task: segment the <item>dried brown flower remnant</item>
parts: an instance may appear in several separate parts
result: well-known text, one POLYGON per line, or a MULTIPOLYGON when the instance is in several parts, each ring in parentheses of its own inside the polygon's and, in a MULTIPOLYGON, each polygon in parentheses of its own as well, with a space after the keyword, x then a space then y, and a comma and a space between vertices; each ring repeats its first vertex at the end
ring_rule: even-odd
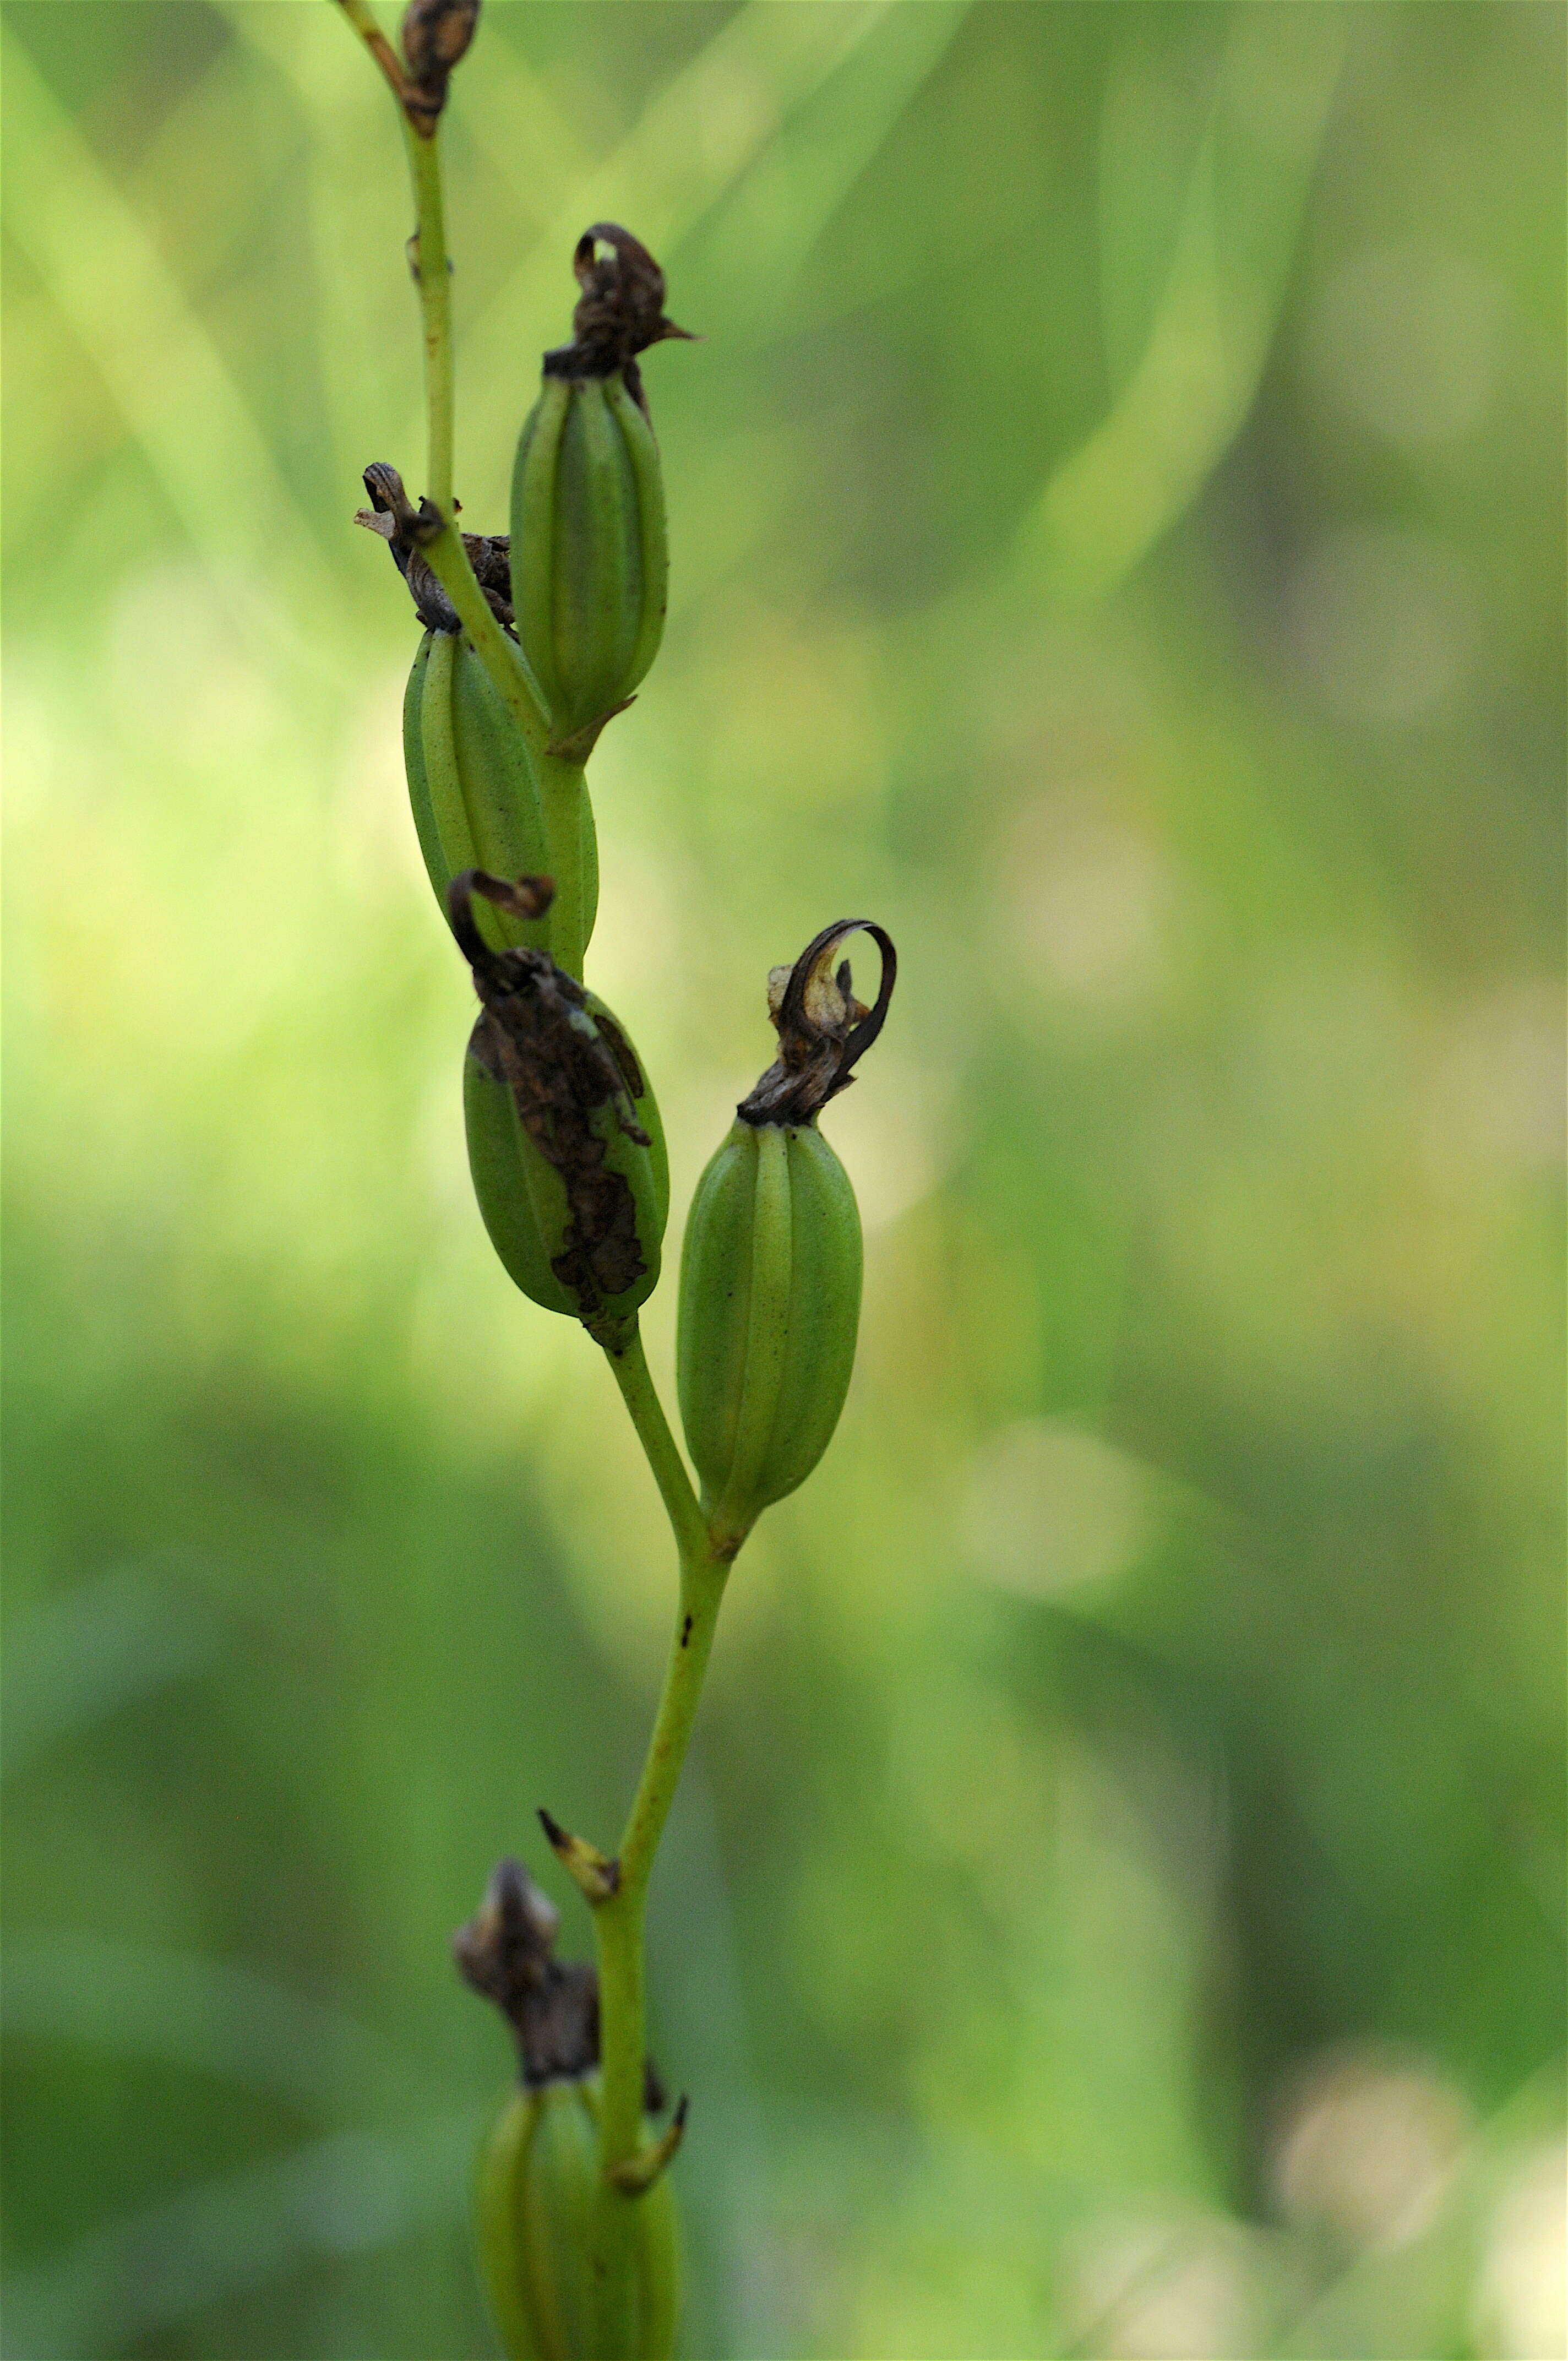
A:
MULTIPOLYGON (((516 2039, 521 2081, 531 2087, 584 2076, 599 2063, 598 1979, 587 1963, 557 1961, 553 1954, 559 1929, 559 1913, 517 1860, 506 1858, 493 1871, 478 1912, 455 1932, 451 1944, 458 1971, 472 1989, 499 2007, 516 2039)), ((667 2100, 652 2061, 644 2061, 644 2102, 649 2113, 662 2113, 667 2100)))
POLYGON ((780 1038, 779 1057, 736 1111, 749 1125, 800 1126, 813 1121, 822 1106, 854 1080, 851 1070, 883 1028, 896 977, 896 951, 885 929, 868 920, 837 921, 817 936, 791 968, 775 968, 769 975, 770 1013, 780 1038), (882 956, 882 973, 875 1005, 869 1009, 853 996, 850 962, 843 961, 834 969, 833 952, 849 935, 861 931, 871 934, 882 956))
MULTIPOLYGON (((454 606, 421 552, 422 519, 409 500, 400 472, 388 463, 373 463, 362 472, 371 508, 356 512, 356 522, 383 538, 406 582, 421 621, 428 628, 455 635, 463 629, 454 606)), ((490 609, 509 632, 513 625, 509 536, 463 533, 463 544, 490 609)))
POLYGON ((444 104, 450 74, 466 53, 473 38, 479 11, 479 0, 411 0, 402 22, 401 41, 406 72, 400 95, 405 108, 416 128, 427 137, 433 132, 444 104))
POLYGON ((696 340, 663 314, 666 291, 663 273, 645 247, 619 224, 598 223, 583 233, 575 251, 573 268, 582 291, 573 314, 574 344, 544 354, 543 374, 570 379, 606 377, 620 370, 633 397, 646 409, 635 357, 657 342, 671 338, 696 340))
POLYGON ((464 1980, 501 2011, 516 2037, 521 2077, 530 2086, 584 2074, 598 2061, 598 2045, 597 1978, 587 1964, 557 1962, 552 1955, 560 1923, 556 1910, 518 1861, 506 1859, 494 1871, 478 1913, 455 1933, 452 1950, 464 1980))

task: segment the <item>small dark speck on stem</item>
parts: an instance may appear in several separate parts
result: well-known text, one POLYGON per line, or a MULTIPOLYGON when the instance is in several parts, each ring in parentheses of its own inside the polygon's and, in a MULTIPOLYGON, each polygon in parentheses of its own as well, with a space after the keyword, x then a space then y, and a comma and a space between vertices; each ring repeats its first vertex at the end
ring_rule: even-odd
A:
POLYGON ((684 1620, 680 1642, 680 1646, 684 1649, 688 1643, 693 1627, 693 1617, 688 1613, 684 1620))

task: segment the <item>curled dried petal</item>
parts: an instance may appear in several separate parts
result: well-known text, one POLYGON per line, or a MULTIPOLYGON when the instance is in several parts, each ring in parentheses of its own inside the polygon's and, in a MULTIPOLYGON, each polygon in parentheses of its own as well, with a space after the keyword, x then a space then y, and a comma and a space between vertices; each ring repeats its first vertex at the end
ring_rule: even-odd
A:
POLYGON ((737 1109, 741 1119, 757 1127, 768 1124, 796 1126, 812 1122, 822 1106, 853 1080, 852 1068, 878 1036, 884 1022, 896 975, 896 950, 884 929, 868 919, 839 920, 820 932, 789 970, 774 969, 769 976, 769 1011, 780 1037, 779 1057, 737 1109), (848 936, 861 930, 872 935, 882 957, 882 972, 876 1002, 869 1008, 854 997, 849 961, 834 961, 834 953, 848 936))
MULTIPOLYGON (((387 541, 395 563, 405 579, 422 623, 428 629, 458 634, 462 624, 446 593, 422 554, 421 543, 428 537, 428 519, 410 502, 400 472, 388 463, 373 463, 362 472, 371 508, 357 511, 355 522, 387 541)), ((483 536, 463 533, 462 541, 488 604, 505 629, 511 632, 514 620, 511 596, 509 536, 483 536)))
POLYGON ((635 357, 657 342, 671 338, 695 340, 663 314, 665 283, 663 271, 644 246, 620 225, 607 222, 594 225, 579 238, 572 265, 582 291, 573 316, 574 343, 544 355, 544 375, 572 379, 606 377, 621 370, 634 397, 642 400, 635 357))

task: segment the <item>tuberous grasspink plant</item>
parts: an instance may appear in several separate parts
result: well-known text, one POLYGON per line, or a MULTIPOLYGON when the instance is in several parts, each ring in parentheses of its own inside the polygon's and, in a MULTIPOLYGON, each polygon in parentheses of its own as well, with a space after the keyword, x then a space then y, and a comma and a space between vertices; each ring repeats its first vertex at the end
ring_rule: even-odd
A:
POLYGON ((659 2361, 675 2351, 679 2233, 666 2170, 685 2127, 685 2101, 669 2116, 644 2042, 644 1914, 653 1860, 683 1763, 728 1574, 756 1518, 806 1478, 831 1440, 852 1371, 861 1291, 861 1234, 851 1184, 817 1122, 883 1025, 896 971, 890 938, 869 920, 835 921, 768 981, 778 1049, 699 1181, 685 1228, 679 1282, 676 1382, 694 1486, 643 1357, 638 1314, 660 1279, 670 1191, 664 1142, 653 1090, 629 1033, 584 979, 598 897, 598 855, 586 771, 600 732, 633 697, 658 653, 666 605, 664 492, 639 356, 683 331, 665 317, 662 270, 627 229, 604 222, 585 230, 572 260, 579 289, 570 343, 544 355, 542 390, 520 434, 508 535, 466 534, 455 524, 451 295, 438 141, 450 77, 475 37, 480 0, 411 0, 395 48, 363 0, 335 0, 392 88, 408 152, 417 221, 410 253, 424 332, 427 488, 416 504, 392 466, 367 467, 365 523, 387 541, 422 627, 404 700, 404 747, 414 824, 434 895, 480 1003, 464 1060, 464 1121, 477 1204, 504 1270, 540 1306, 579 1321, 608 1360, 656 1481, 674 1534, 680 1574, 671 1653, 646 1760, 618 1850, 608 1855, 540 1812, 543 1835, 592 1907, 598 1967, 555 1960, 556 1914, 519 1862, 504 1861, 455 1947, 461 1971, 509 2020, 521 2070, 479 2156, 477 2211, 481 2267, 499 2328, 515 2361, 659 2361), (843 944, 863 930, 882 960, 874 1004, 858 1001, 843 944))

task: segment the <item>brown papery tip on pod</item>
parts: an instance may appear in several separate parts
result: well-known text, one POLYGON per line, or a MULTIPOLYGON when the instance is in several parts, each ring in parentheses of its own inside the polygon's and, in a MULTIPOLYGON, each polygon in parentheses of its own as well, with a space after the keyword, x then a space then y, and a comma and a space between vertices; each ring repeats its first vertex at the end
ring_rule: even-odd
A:
POLYGON ((553 1954, 559 1926, 559 1915, 520 1862, 506 1859, 494 1871, 478 1912, 452 1938, 455 1960, 466 1982, 499 2009, 516 2037, 521 2078, 532 2086, 588 2071, 598 2059, 598 1992, 593 1970, 586 1965, 557 1962, 553 1954))
MULTIPOLYGON (((509 1858, 499 1862, 489 1879, 479 1911, 453 1936, 453 1953, 460 1973, 470 1987, 499 2008, 516 2037, 521 2080, 531 2087, 585 2075, 598 2065, 600 2054, 597 1971, 587 1963, 557 1961, 554 1956, 560 1915, 521 1862, 509 1858)), ((651 2060, 644 2063, 644 2104, 650 2113, 662 2113, 667 2099, 651 2060)))
POLYGON ((769 1011, 779 1036, 780 1054, 737 1111, 742 1120, 757 1127, 766 1125, 796 1126, 812 1122, 822 1106, 853 1080, 852 1068, 877 1038, 884 1023, 896 975, 896 951, 887 932, 872 921, 857 918, 836 922, 817 934, 791 968, 773 970, 769 981, 769 1011), (870 1008, 854 997, 849 961, 834 961, 836 950, 850 934, 862 931, 873 938, 882 958, 882 972, 876 1002, 870 1008))
POLYGON ((574 252, 573 269, 582 291, 573 314, 574 344, 544 354, 543 374, 570 379, 606 377, 621 370, 635 399, 643 401, 635 357, 661 340, 697 340, 663 315, 666 287, 663 271, 647 248, 620 225, 607 222, 592 225, 581 236, 574 252))
POLYGON ((402 22, 401 41, 406 72, 401 102, 416 127, 428 137, 433 130, 444 105, 450 74, 469 48, 477 27, 480 0, 411 0, 402 22))
MULTIPOLYGON (((515 880, 499 879, 483 871, 469 868, 454 877, 446 892, 447 914, 454 938, 475 972, 476 987, 486 999, 485 983, 503 995, 529 981, 560 973, 545 954, 496 952, 484 941, 474 920, 472 904, 476 892, 503 912, 530 923, 547 914, 554 899, 554 882, 550 876, 523 874, 515 880)), ((568 979, 568 995, 574 1005, 581 1005, 583 990, 568 979)))

